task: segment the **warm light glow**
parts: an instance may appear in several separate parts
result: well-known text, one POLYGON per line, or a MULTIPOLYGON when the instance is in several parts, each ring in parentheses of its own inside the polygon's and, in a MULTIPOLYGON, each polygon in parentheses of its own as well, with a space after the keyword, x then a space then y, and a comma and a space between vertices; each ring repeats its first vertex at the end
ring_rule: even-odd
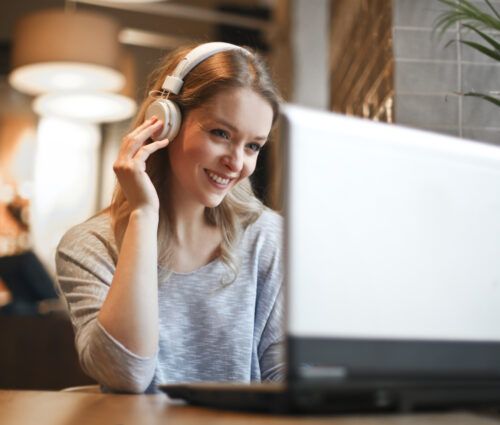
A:
POLYGON ((100 131, 98 125, 76 123, 54 118, 42 118, 39 123, 35 167, 34 189, 32 209, 32 234, 34 246, 37 253, 48 267, 53 271, 53 260, 57 244, 67 229, 85 220, 95 213, 97 200, 100 138, 100 131))
POLYGON ((59 92, 45 95, 36 99, 33 105, 35 112, 43 116, 52 116, 91 123, 99 123, 121 121, 129 118, 135 114, 136 109, 136 105, 134 101, 127 97, 115 94, 105 93, 84 93, 80 92, 76 93, 59 92))
POLYGON ((9 83, 15 88, 21 92, 31 95, 38 95, 50 92, 65 90, 76 90, 103 91, 116 92, 121 90, 125 84, 125 78, 121 73, 113 69, 107 67, 85 63, 61 62, 52 62, 50 63, 41 63, 23 66, 16 69, 9 75, 9 83))
POLYGON ((106 3, 106 2, 109 3, 156 3, 166 1, 164 0, 101 0, 101 2, 106 3))
POLYGON ((15 196, 15 190, 13 186, 6 184, 0 184, 0 203, 5 204, 11 203, 15 196))
POLYGON ((11 174, 18 185, 17 190, 22 197, 29 199, 33 190, 30 189, 34 176, 33 168, 36 145, 36 129, 33 123, 33 126, 23 129, 16 144, 16 152, 12 159, 11 174))

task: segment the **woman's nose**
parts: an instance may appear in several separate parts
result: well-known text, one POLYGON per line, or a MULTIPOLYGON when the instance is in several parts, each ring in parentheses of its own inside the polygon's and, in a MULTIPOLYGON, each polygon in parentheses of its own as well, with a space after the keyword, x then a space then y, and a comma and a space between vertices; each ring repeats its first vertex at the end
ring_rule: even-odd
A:
POLYGON ((234 145, 229 148, 229 152, 224 156, 224 163, 229 170, 233 172, 240 172, 243 166, 244 160, 244 148, 234 145))

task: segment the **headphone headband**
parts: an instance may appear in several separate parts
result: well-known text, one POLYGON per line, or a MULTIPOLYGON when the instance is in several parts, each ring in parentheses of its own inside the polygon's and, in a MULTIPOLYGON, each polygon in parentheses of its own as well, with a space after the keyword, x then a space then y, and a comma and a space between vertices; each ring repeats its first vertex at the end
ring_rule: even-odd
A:
POLYGON ((233 44, 221 42, 212 42, 199 45, 193 49, 179 62, 172 75, 167 76, 163 82, 162 89, 175 94, 179 93, 183 85, 185 76, 197 65, 209 57, 219 52, 231 50, 240 50, 246 54, 250 54, 249 51, 239 46, 233 44))
POLYGON ((190 51, 179 63, 172 74, 167 76, 164 81, 162 87, 163 91, 157 99, 149 105, 145 113, 146 120, 155 116, 164 123, 161 133, 154 136, 154 140, 160 140, 166 138, 173 140, 176 136, 180 128, 182 118, 179 106, 173 101, 163 96, 165 91, 176 94, 179 93, 183 85, 185 76, 198 64, 214 54, 224 51, 233 50, 239 50, 248 55, 252 55, 251 52, 239 46, 232 44, 220 42, 212 42, 199 45, 190 51))

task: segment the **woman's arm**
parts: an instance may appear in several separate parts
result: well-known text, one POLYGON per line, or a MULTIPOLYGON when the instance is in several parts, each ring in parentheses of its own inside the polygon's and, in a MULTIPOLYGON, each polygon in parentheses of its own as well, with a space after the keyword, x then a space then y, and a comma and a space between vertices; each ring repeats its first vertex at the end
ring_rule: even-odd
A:
POLYGON ((261 372, 261 381, 285 381, 286 372, 284 335, 284 316, 283 295, 282 290, 280 290, 270 314, 262 335, 261 342, 259 346, 259 356, 261 372))
POLYGON ((58 247, 56 258, 58 284, 65 298, 75 332, 75 344, 83 371, 109 390, 139 393, 144 392, 152 382, 156 365, 156 356, 139 356, 128 349, 108 332, 99 322, 97 317, 108 294, 115 273, 118 254, 114 243, 108 214, 104 213, 69 230, 62 239, 58 247))
POLYGON ((157 234, 158 212, 143 210, 134 210, 131 214, 123 240, 116 269, 110 289, 99 313, 98 320, 107 332, 132 352, 140 356, 153 356, 157 350, 158 338, 157 251, 157 234))
POLYGON ((111 286, 97 318, 108 333, 134 353, 140 356, 153 356, 156 352, 158 344, 158 325, 157 238, 159 199, 155 189, 145 170, 147 158, 155 151, 168 145, 168 139, 148 144, 144 144, 154 133, 161 129, 162 123, 154 118, 147 121, 125 137, 114 167, 119 183, 127 199, 131 212, 121 245, 117 265, 111 286))
POLYGON ((124 139, 115 168, 121 186, 127 198, 131 213, 118 254, 115 250, 108 217, 99 216, 70 230, 59 244, 56 261, 59 285, 67 302, 75 332, 75 341, 81 364, 84 370, 101 384, 111 390, 139 393, 145 391, 151 383, 155 372, 158 337, 157 267, 157 234, 159 202, 155 189, 145 171, 145 161, 151 153, 169 144, 166 140, 144 145, 149 136, 161 127, 161 123, 149 120, 124 139))
POLYGON ((286 370, 284 345, 284 294, 283 233, 283 220, 277 213, 267 211, 263 213, 260 225, 264 241, 260 252, 258 294, 256 317, 258 322, 262 327, 258 349, 261 377, 261 381, 281 381, 285 379, 286 370))

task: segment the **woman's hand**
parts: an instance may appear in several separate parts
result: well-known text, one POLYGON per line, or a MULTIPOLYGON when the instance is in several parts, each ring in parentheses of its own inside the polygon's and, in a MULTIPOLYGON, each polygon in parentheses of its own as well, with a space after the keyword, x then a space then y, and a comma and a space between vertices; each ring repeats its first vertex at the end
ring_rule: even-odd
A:
POLYGON ((159 209, 159 199, 154 186, 146 172, 146 160, 156 151, 167 146, 170 140, 165 139, 146 144, 150 137, 161 129, 163 123, 155 117, 150 118, 130 133, 124 137, 117 159, 113 166, 115 174, 129 204, 131 211, 144 209, 153 211, 157 213, 159 209))

